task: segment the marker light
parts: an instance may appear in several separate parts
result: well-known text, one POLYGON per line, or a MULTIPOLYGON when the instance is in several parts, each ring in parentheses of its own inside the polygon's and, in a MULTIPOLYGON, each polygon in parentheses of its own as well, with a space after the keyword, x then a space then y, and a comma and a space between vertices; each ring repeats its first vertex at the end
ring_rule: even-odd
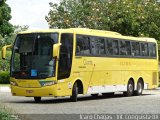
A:
POLYGON ((16 82, 12 81, 9 83, 14 86, 18 86, 18 84, 16 82))

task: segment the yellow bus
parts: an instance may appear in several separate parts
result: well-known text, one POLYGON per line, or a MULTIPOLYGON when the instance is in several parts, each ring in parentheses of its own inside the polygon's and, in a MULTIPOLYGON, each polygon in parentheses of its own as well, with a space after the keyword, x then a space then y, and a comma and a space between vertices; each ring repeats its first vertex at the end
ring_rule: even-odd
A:
POLYGON ((90 94, 95 97, 99 94, 106 95, 110 95, 117 91, 124 92, 125 95, 129 96, 142 94, 143 89, 152 89, 158 87, 158 49, 156 40, 152 38, 134 37, 124 36, 116 32, 89 29, 85 28, 71 28, 69 29, 56 29, 33 31, 20 32, 17 36, 13 46, 9 45, 2 47, 2 58, 5 59, 6 49, 10 47, 12 48, 12 52, 10 72, 10 79, 11 91, 13 96, 19 96, 34 97, 35 102, 40 102, 42 97, 50 97, 71 96, 71 101, 77 101, 78 94, 90 94))

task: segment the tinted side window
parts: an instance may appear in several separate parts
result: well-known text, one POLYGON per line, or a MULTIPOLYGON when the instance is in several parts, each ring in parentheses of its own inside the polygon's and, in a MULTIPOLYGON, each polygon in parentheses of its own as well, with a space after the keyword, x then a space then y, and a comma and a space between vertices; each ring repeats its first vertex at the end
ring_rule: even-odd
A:
POLYGON ((113 55, 113 53, 112 40, 110 39, 106 39, 106 49, 107 55, 113 55))
POLYGON ((97 37, 90 37, 91 47, 91 51, 93 55, 104 55, 105 53, 105 48, 104 39, 97 37))
POLYGON ((106 51, 107 55, 119 55, 119 51, 118 40, 108 39, 106 39, 106 51))
POLYGON ((119 51, 118 40, 113 40, 113 55, 119 55, 119 51))
POLYGON ((152 57, 156 57, 156 44, 154 43, 149 43, 149 55, 152 57))
POLYGON ((131 55, 131 50, 130 41, 120 41, 120 55, 131 55))
POLYGON ((132 55, 135 56, 140 56, 140 46, 139 42, 132 42, 132 55))
POLYGON ((131 46, 130 41, 126 41, 126 45, 127 55, 131 55, 131 46))
POLYGON ((148 45, 148 43, 141 43, 141 55, 144 56, 149 56, 148 45))
POLYGON ((79 35, 77 35, 76 38, 77 42, 76 40, 76 55, 90 55, 91 53, 90 49, 90 45, 89 38, 85 36, 79 35))
POLYGON ((72 63, 73 49, 73 34, 64 34, 66 33, 62 34, 61 38, 61 42, 62 44, 60 48, 60 54, 58 68, 58 79, 61 79, 68 78, 70 75, 72 63))

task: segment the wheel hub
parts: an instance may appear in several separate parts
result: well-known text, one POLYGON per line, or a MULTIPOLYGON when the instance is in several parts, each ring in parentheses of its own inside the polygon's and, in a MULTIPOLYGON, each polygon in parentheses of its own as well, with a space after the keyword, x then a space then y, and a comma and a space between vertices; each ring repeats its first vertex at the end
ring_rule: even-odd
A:
POLYGON ((133 85, 131 84, 129 84, 129 92, 132 93, 133 91, 133 85))
POLYGON ((138 85, 138 92, 141 93, 142 91, 142 84, 140 82, 138 85))

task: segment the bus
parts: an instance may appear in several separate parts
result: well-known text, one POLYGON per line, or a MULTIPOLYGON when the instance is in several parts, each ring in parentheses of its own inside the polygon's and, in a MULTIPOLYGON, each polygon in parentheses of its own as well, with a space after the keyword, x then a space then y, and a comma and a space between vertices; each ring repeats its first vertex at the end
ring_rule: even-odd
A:
POLYGON ((67 29, 57 29, 26 31, 18 33, 13 45, 7 45, 2 48, 2 58, 5 59, 7 47, 12 49, 12 53, 10 65, 10 82, 11 92, 13 96, 18 96, 33 97, 35 102, 40 102, 42 97, 54 97, 69 96, 73 102, 76 102, 79 94, 97 96, 101 94, 106 96, 114 94, 116 92, 123 92, 126 96, 141 95, 144 89, 153 89, 158 87, 158 49, 156 40, 153 38, 138 37, 124 36, 119 33, 110 31, 97 30, 85 28, 71 28, 67 29))

